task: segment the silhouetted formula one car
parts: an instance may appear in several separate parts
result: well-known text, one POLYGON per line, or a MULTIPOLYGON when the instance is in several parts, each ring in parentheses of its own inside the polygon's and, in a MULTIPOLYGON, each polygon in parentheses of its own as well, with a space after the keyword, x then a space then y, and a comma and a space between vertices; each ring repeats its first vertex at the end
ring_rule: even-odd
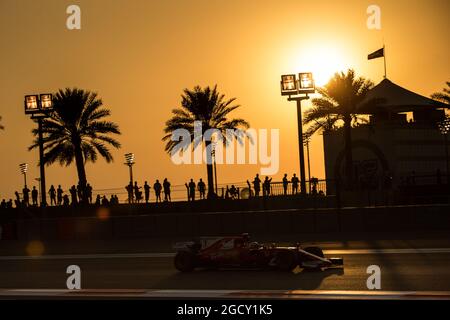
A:
POLYGON ((279 246, 275 244, 266 245, 255 242, 250 242, 248 234, 243 234, 238 236, 234 236, 217 238, 201 238, 195 241, 183 242, 176 243, 174 247, 177 251, 174 259, 174 263, 177 270, 184 272, 192 271, 196 268, 207 268, 211 269, 226 268, 241 268, 258 269, 271 268, 289 272, 297 267, 307 269, 320 270, 331 267, 338 266, 343 266, 343 258, 326 258, 319 247, 307 247, 303 248, 299 245, 293 246, 279 246))

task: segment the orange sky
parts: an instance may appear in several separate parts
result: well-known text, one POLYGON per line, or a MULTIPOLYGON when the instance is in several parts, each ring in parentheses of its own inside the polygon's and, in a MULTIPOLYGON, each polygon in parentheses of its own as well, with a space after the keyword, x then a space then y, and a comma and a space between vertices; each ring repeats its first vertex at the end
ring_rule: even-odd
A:
MULTIPOLYGON (((140 1, 136 0, 42 1, 0 0, 0 37, 2 44, 0 55, 0 90, 2 98, 0 112, 5 130, 0 132, 1 155, 0 160, 0 199, 12 197, 14 190, 23 188, 18 163, 30 163, 29 181, 38 176, 37 151, 27 152, 34 123, 23 113, 23 95, 32 93, 51 92, 63 87, 74 86, 97 91, 112 112, 111 119, 119 124, 123 134, 120 138, 123 148, 112 152, 116 160, 112 165, 102 161, 87 165, 88 180, 97 188, 123 187, 128 181, 128 172, 123 163, 123 154, 130 151, 136 154, 135 175, 139 182, 167 177, 175 184, 184 183, 190 177, 206 177, 205 165, 174 166, 163 149, 162 130, 172 108, 178 105, 183 88, 216 84, 227 97, 237 97, 242 107, 234 114, 248 120, 253 128, 280 129, 280 170, 273 180, 281 179, 283 173, 298 172, 297 128, 295 105, 279 95, 279 79, 281 74, 308 71, 316 72, 322 79, 333 72, 350 67, 377 83, 383 78, 383 59, 367 61, 367 54, 381 47, 383 38, 386 44, 388 76, 392 81, 426 96, 442 88, 450 73, 449 45, 448 41, 450 2, 446 0, 418 1, 290 1, 240 0, 140 1), (77 31, 66 30, 66 7, 71 4, 80 5, 82 13, 82 29, 77 31), (369 4, 378 4, 382 11, 382 31, 368 30, 366 26, 366 10, 369 4)), ((218 167, 219 183, 244 181, 260 170, 257 165, 233 165, 218 167)), ((65 188, 76 182, 75 166, 63 167, 56 164, 47 168, 47 185, 61 183, 65 188)), ((315 136, 311 146, 312 176, 324 177, 321 136, 315 136)))

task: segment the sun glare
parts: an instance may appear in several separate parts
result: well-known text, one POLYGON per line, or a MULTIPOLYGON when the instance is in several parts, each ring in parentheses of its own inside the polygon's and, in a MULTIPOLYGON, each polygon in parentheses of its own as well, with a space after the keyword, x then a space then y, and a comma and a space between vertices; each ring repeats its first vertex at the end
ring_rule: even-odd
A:
POLYGON ((299 49, 297 54, 293 59, 295 62, 293 67, 295 72, 304 72, 302 71, 312 72, 314 77, 316 86, 324 86, 328 81, 336 72, 345 71, 348 67, 345 62, 342 54, 338 48, 323 46, 318 46, 316 47, 308 47, 299 49))

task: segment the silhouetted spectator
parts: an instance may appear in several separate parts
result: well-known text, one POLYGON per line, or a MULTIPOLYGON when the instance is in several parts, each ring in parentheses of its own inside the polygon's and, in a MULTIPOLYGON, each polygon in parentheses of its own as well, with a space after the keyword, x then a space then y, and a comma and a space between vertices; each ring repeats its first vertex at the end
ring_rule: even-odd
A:
POLYGON ((261 182, 260 177, 259 179, 259 174, 256 174, 256 175, 252 183, 253 183, 253 185, 255 192, 255 196, 258 197, 260 192, 261 182))
POLYGON ((107 198, 105 197, 107 196, 103 196, 101 202, 102 206, 108 206, 109 204, 109 202, 107 198))
POLYGON ((62 201, 63 206, 68 207, 70 204, 69 196, 66 194, 63 196, 63 203, 62 201))
POLYGON ((225 198, 226 200, 230 199, 230 191, 228 186, 227 184, 225 194, 225 198))
POLYGON ((248 188, 248 196, 249 200, 253 195, 253 192, 251 186, 251 182, 250 184, 249 180, 246 181, 248 188))
POLYGON ((86 186, 86 197, 89 204, 93 203, 92 202, 92 193, 93 189, 91 185, 88 183, 86 186))
POLYGON ((38 191, 34 185, 33 188, 31 192, 32 198, 33 206, 38 206, 38 191))
POLYGON ((131 181, 125 188, 128 194, 128 202, 131 203, 133 202, 133 187, 131 181))
POLYGON ((166 177, 163 182, 163 188, 165 197, 165 201, 171 201, 171 192, 170 187, 171 185, 169 181, 168 181, 166 177))
POLYGON ((1 210, 2 209, 6 209, 7 207, 5 199, 2 199, 2 201, 0 205, 1 210))
POLYGON ((57 204, 60 205, 62 204, 63 198, 63 191, 60 184, 59 186, 58 184, 57 193, 57 204))
POLYGON ((97 195, 95 203, 96 206, 100 206, 101 202, 101 198, 100 195, 97 195))
POLYGON ((12 209, 13 207, 13 203, 12 199, 9 199, 9 200, 6 205, 7 205, 7 207, 8 209, 12 209))
POLYGON ((81 202, 79 203, 83 202, 84 198, 83 195, 83 191, 81 185, 82 184, 78 184, 76 189, 77 189, 78 202, 81 202))
POLYGON ((266 175, 263 185, 263 194, 264 196, 268 196, 270 195, 270 191, 271 187, 270 186, 272 179, 273 178, 269 179, 266 175))
POLYGON ((156 199, 156 203, 161 202, 162 202, 161 198, 161 194, 162 186, 158 179, 156 181, 153 186, 153 187, 155 194, 156 199))
POLYGON ((189 200, 194 201, 195 201, 196 184, 195 183, 192 178, 191 180, 190 178, 190 181, 188 185, 189 193, 189 200))
POLYGON ((141 187, 138 186, 137 181, 135 181, 134 188, 133 186, 136 202, 139 203, 141 199, 142 201, 142 192, 140 191, 141 187))
POLYGON ((318 191, 317 192, 318 181, 319 183, 318 178, 312 177, 310 180, 310 184, 312 185, 312 189, 311 191, 313 195, 317 195, 318 191))
POLYGON ((149 202, 150 192, 151 187, 149 186, 147 181, 146 180, 144 184, 144 188, 145 202, 147 203, 149 202))
POLYGON ((69 191, 71 195, 71 203, 72 205, 76 205, 78 203, 77 196, 77 189, 74 184, 69 190, 69 191))
POLYGON ((232 199, 237 199, 238 195, 238 193, 237 189, 233 184, 229 190, 229 193, 232 199))
POLYGON ((23 201, 25 206, 29 206, 29 197, 30 189, 25 185, 22 191, 23 195, 23 201))
POLYGON ((51 185, 50 190, 49 188, 49 193, 51 205, 56 205, 56 190, 54 186, 55 185, 51 185))
POLYGON ((15 195, 14 204, 16 208, 20 207, 21 205, 19 193, 16 190, 15 195))
POLYGON ((297 194, 298 192, 298 188, 299 180, 295 173, 294 172, 292 179, 291 177, 292 189, 292 194, 297 194))
POLYGON ((283 185, 283 189, 284 195, 287 195, 288 183, 289 183, 288 181, 287 174, 284 174, 284 176, 282 180, 283 185))
POLYGON ((198 190, 200 195, 200 199, 204 199, 206 198, 205 194, 206 196, 206 186, 204 182, 203 182, 201 178, 200 179, 197 185, 198 190))

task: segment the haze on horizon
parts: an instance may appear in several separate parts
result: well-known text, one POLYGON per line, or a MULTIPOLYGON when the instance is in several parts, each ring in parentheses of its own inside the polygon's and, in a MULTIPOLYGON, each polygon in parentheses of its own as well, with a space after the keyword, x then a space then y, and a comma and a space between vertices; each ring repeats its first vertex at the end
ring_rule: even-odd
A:
MULTIPOLYGON (((77 87, 98 92, 105 105, 112 110, 112 120, 119 124, 122 134, 119 138, 123 148, 112 151, 116 162, 108 164, 100 158, 95 164, 87 164, 87 178, 95 189, 124 187, 128 182, 128 169, 123 165, 125 152, 134 152, 136 156, 134 175, 139 184, 167 177, 173 185, 182 184, 190 179, 207 178, 205 165, 175 166, 165 152, 162 138, 165 121, 171 116, 171 110, 179 105, 182 90, 197 85, 214 85, 229 98, 236 97, 241 107, 233 115, 248 120, 253 128, 280 129, 280 169, 274 180, 281 180, 283 173, 298 173, 297 129, 295 104, 288 102, 279 93, 280 74, 313 71, 320 86, 336 71, 354 68, 358 74, 378 83, 383 77, 383 59, 368 61, 366 55, 386 44, 388 78, 400 85, 426 96, 442 89, 450 74, 448 33, 450 29, 450 2, 445 0, 380 1, 306 1, 300 0, 272 1, 244 0, 216 1, 201 0, 177 1, 114 0, 100 1, 0 0, 0 37, 3 41, 0 56, 0 92, 2 98, 0 112, 5 130, 0 132, 1 155, 0 160, 0 198, 12 198, 14 191, 23 189, 23 181, 18 165, 23 162, 29 163, 29 182, 39 176, 37 151, 27 151, 32 139, 31 129, 36 125, 23 112, 24 94, 55 92, 58 88, 77 87), (69 31, 66 27, 66 7, 72 4, 80 5, 82 15, 82 29, 69 31), (381 7, 382 27, 380 31, 366 29, 367 7, 374 3, 381 7)), ((245 181, 259 171, 259 165, 218 165, 218 183, 245 181)), ((66 189, 77 182, 76 166, 64 167, 55 164, 46 168, 47 186, 60 184, 66 189)), ((311 145, 311 175, 324 178, 322 136, 315 135, 311 145)))

